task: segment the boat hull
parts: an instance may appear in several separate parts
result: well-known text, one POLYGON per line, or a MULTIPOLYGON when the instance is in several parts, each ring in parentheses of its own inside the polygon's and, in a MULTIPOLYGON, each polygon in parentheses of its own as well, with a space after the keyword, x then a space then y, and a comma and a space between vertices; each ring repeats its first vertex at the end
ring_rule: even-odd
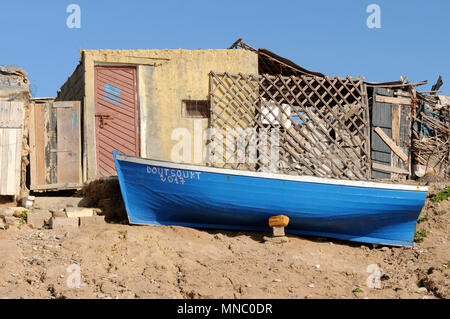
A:
POLYGON ((170 225, 204 228, 269 231, 268 218, 275 215, 283 214, 290 218, 289 224, 285 229, 287 233, 326 237, 368 243, 407 246, 412 246, 416 222, 426 198, 427 188, 421 187, 364 182, 340 181, 272 174, 263 174, 172 163, 125 156, 114 151, 115 162, 122 194, 130 223, 135 224, 170 225))

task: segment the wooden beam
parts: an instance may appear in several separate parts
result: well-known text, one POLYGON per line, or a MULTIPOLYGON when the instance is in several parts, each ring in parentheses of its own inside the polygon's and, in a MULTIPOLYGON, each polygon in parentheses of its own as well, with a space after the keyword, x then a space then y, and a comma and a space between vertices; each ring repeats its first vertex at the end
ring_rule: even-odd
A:
POLYGON ((405 162, 408 160, 408 157, 401 149, 392 139, 388 137, 380 127, 376 127, 375 130, 375 131, 382 139, 391 149, 395 154, 405 162))
POLYGON ((408 83, 404 86, 408 86, 415 87, 420 86, 428 84, 428 81, 426 80, 424 81, 423 81, 415 83, 408 83))
POLYGON ((381 170, 387 172, 395 173, 400 174, 409 175, 409 171, 408 171, 405 169, 398 168, 380 164, 376 163, 372 163, 372 168, 374 169, 381 170))
POLYGON ((390 97, 377 95, 376 97, 376 101, 378 102, 385 103, 390 103, 400 105, 409 105, 411 104, 411 100, 410 98, 394 97, 390 97))
POLYGON ((410 98, 411 96, 409 92, 407 92, 400 90, 398 90, 393 94, 398 97, 403 97, 410 98))
POLYGON ((400 143, 400 131, 401 111, 401 107, 397 105, 394 105, 392 108, 392 138, 395 143, 400 143))
POLYGON ((424 94, 425 93, 431 93, 429 94, 434 93, 440 93, 443 91, 439 90, 434 90, 436 91, 419 91, 418 93, 424 94))
POLYGON ((82 183, 61 183, 57 184, 49 184, 45 185, 31 186, 30 189, 33 190, 61 190, 76 189, 80 189, 84 186, 83 185, 82 183))

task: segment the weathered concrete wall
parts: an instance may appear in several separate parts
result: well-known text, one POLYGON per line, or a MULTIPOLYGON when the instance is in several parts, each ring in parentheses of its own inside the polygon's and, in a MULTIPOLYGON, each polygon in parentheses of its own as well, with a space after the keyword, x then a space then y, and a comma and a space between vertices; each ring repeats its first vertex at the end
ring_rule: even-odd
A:
POLYGON ((28 73, 19 67, 10 65, 0 65, 0 101, 23 101, 28 103, 31 96, 29 87, 30 83, 27 77, 28 73))
MULTIPOLYGON (((200 123, 203 129, 208 126, 208 119, 199 119, 183 117, 181 112, 182 108, 182 100, 209 100, 209 72, 212 70, 216 72, 244 73, 257 74, 258 70, 258 59, 255 53, 242 50, 180 50, 83 50, 80 55, 84 56, 85 86, 84 126, 86 158, 87 180, 93 180, 96 175, 94 82, 94 65, 136 65, 138 69, 138 88, 140 123, 141 149, 141 156, 154 159, 171 160, 171 150, 178 140, 172 140, 172 131, 177 128, 186 128, 192 134, 191 142, 193 146, 194 125, 200 123)), ((195 161, 194 150, 192 150, 191 162, 200 164, 204 161, 195 161)))
POLYGON ((82 58, 80 62, 73 73, 67 80, 60 89, 56 98, 56 101, 81 101, 83 105, 85 87, 84 86, 85 81, 84 80, 84 66, 82 58))
POLYGON ((80 61, 75 70, 69 77, 59 90, 55 101, 81 101, 81 109, 80 113, 81 123, 82 130, 81 128, 82 158, 82 171, 83 181, 87 180, 87 158, 88 158, 86 150, 87 150, 87 138, 92 139, 96 135, 90 136, 86 136, 83 124, 84 124, 84 113, 85 91, 85 77, 84 56, 81 50, 80 53, 80 61))

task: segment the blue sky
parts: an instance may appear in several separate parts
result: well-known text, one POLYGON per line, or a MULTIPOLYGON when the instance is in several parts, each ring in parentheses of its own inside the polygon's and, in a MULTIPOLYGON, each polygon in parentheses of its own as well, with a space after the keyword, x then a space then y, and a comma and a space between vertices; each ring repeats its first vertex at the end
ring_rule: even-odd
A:
POLYGON ((398 81, 401 75, 407 76, 410 81, 428 80, 430 84, 419 89, 428 91, 441 73, 444 81, 443 94, 450 95, 450 0, 404 0, 386 1, 382 0, 298 1, 234 0, 223 1, 169 0, 165 1, 139 0, 118 1, 114 0, 72 0, 4 1, 0 4, 1 11, 0 27, 2 36, 0 55, 0 64, 10 64, 19 65, 29 73, 33 94, 40 97, 55 96, 57 91, 76 67, 79 59, 79 49, 165 49, 191 49, 226 48, 240 37, 253 46, 269 49, 289 59, 306 68, 332 76, 364 76, 367 81, 398 81), (81 29, 69 29, 66 25, 67 16, 66 7, 72 3, 81 6, 81 29), (381 7, 381 29, 369 29, 366 25, 368 5, 374 3, 381 7))

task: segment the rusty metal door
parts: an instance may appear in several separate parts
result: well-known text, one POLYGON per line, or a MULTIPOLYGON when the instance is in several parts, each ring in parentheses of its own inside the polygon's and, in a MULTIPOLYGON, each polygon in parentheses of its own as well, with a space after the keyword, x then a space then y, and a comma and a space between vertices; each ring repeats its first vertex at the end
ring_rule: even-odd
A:
POLYGON ((139 156, 139 122, 137 95, 137 76, 135 67, 121 66, 95 66, 95 119, 97 170, 97 177, 111 176, 116 174, 115 166, 112 151, 117 150, 125 154, 133 156, 139 156))

